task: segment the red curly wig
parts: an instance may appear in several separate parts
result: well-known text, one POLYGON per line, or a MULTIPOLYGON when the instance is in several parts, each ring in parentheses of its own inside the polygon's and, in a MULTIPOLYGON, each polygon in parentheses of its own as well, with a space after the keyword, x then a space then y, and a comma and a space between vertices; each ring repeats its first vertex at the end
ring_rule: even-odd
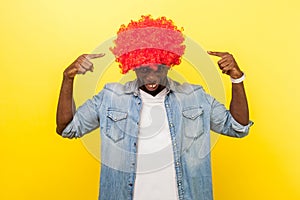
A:
POLYGON ((121 70, 121 73, 126 74, 129 70, 144 66, 148 66, 162 64, 171 67, 181 63, 181 57, 183 54, 185 49, 185 45, 183 45, 184 39, 182 32, 183 28, 179 29, 174 25, 172 20, 167 20, 166 17, 162 17, 155 19, 152 18, 150 14, 146 16, 142 16, 138 21, 131 21, 126 27, 123 23, 117 33, 117 39, 114 41, 115 47, 111 48, 110 49, 115 56, 121 70))

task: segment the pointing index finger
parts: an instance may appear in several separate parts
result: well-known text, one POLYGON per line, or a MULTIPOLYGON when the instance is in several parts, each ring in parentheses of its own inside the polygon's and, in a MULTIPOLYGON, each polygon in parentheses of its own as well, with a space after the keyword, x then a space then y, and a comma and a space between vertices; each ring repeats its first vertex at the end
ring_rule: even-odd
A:
POLYGON ((87 54, 86 53, 85 58, 90 59, 99 58, 104 56, 106 54, 102 53, 98 53, 100 54, 87 54))
POLYGON ((222 57, 228 54, 227 52, 220 52, 212 51, 208 51, 206 52, 210 55, 221 57, 222 57))

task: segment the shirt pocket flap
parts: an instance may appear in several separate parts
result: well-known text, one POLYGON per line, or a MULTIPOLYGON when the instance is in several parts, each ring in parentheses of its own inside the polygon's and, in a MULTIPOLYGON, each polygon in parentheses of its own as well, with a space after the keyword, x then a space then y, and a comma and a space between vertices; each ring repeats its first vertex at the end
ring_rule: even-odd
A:
POLYGON ((201 108, 193 108, 191 109, 185 110, 182 112, 183 116, 189 119, 190 119, 194 120, 198 117, 203 113, 203 109, 201 108))
POLYGON ((116 122, 122 120, 122 119, 126 119, 127 118, 127 114, 126 112, 111 110, 109 110, 107 114, 108 117, 112 120, 116 122))

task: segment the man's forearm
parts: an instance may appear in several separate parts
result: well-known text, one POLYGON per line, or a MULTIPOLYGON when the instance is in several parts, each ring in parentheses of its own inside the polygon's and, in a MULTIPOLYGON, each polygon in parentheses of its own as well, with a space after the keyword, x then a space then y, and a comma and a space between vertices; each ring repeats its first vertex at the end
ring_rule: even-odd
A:
POLYGON ((72 119, 76 109, 75 104, 73 98, 73 85, 74 79, 72 79, 64 77, 63 80, 60 93, 57 109, 56 118, 56 123, 57 127, 56 128, 56 133, 61 134, 62 132, 68 124, 72 119))
POLYGON ((247 125, 249 122, 249 113, 247 99, 244 87, 243 82, 239 83, 232 83, 232 97, 230 105, 230 112, 236 121, 243 125, 247 125))

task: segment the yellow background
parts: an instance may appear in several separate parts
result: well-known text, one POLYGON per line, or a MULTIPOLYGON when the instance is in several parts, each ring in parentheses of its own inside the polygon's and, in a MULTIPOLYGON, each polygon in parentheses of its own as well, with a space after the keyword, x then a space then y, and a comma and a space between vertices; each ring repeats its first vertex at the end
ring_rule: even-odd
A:
MULTIPOLYGON (((243 139, 220 137, 212 152, 214 192, 215 200, 280 199, 300 199, 300 156, 299 106, 300 98, 298 86, 300 62, 298 47, 300 46, 299 37, 300 4, 298 0, 254 0, 250 1, 230 0, 201 1, 197 0, 176 1, 172 0, 127 0, 111 1, 89 0, 82 1, 60 0, 17 0, 13 1, 1 1, 0 14, 1 31, 0 74, 0 126, 1 130, 0 149, 0 200, 21 199, 31 200, 36 199, 96 199, 98 195, 99 173, 99 164, 85 149, 80 140, 69 140, 60 138, 55 132, 55 112, 63 70, 80 54, 90 52, 99 44, 115 34, 120 24, 129 22, 130 19, 136 19, 143 14, 151 14, 155 17, 163 15, 174 20, 178 26, 184 26, 186 34, 208 50, 228 51, 234 54, 240 66, 247 73, 246 86, 251 112, 251 118, 255 123, 249 136, 243 139)), ((227 105, 230 98, 230 82, 226 76, 222 76, 227 96, 227 105)))

